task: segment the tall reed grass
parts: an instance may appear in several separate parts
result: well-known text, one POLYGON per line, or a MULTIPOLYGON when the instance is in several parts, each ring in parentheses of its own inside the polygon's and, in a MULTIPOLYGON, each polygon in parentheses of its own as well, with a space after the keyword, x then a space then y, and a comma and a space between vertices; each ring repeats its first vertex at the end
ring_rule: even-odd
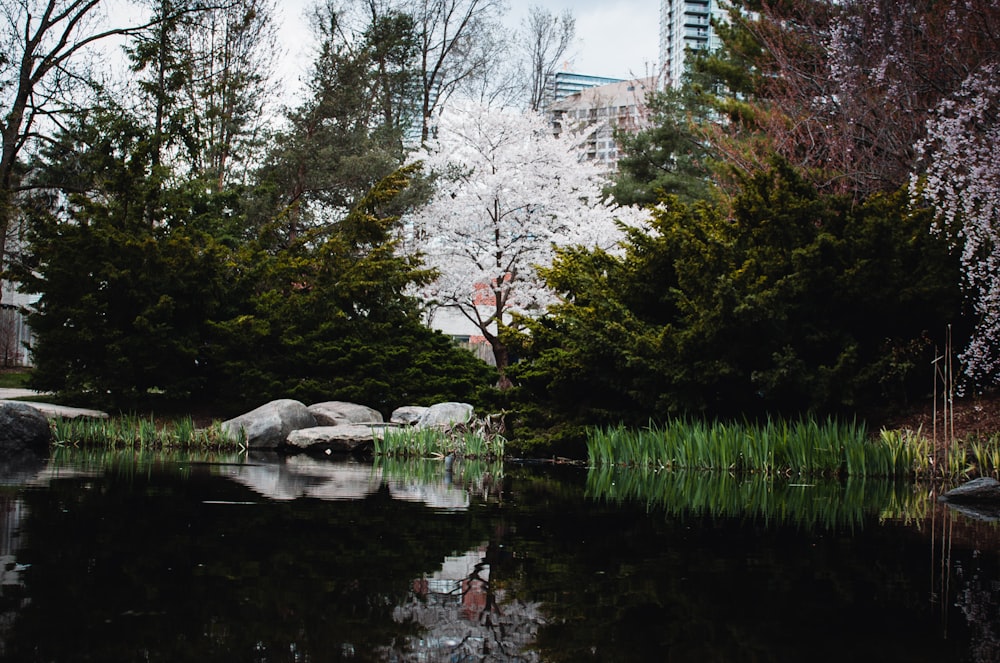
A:
POLYGON ((422 429, 403 428, 399 429, 386 429, 381 439, 375 438, 373 452, 377 456, 425 458, 453 454, 458 457, 482 459, 502 458, 505 450, 505 442, 504 438, 488 439, 475 433, 465 432, 457 435, 434 429, 422 429))
POLYGON ((446 429, 434 428, 387 428, 380 440, 377 435, 374 441, 373 452, 375 456, 422 458, 452 456, 461 458, 476 459, 503 459, 507 443, 498 425, 490 419, 463 424, 454 425, 446 429))
POLYGON ((237 449, 243 447, 245 440, 240 439, 234 440, 223 433, 217 421, 207 428, 198 428, 189 416, 159 424, 152 416, 124 415, 106 419, 74 418, 57 418, 52 421, 53 438, 56 445, 87 447, 98 447, 108 449, 139 449, 143 450, 168 448, 221 449, 237 449))
POLYGON ((958 444, 949 448, 949 458, 935 459, 930 441, 918 432, 882 430, 874 439, 862 424, 829 418, 821 423, 812 417, 794 420, 769 420, 761 424, 711 422, 683 419, 639 429, 617 426, 591 431, 587 442, 588 458, 592 466, 620 466, 812 476, 913 477, 957 476, 1000 472, 1000 435, 972 448, 972 457, 958 444))

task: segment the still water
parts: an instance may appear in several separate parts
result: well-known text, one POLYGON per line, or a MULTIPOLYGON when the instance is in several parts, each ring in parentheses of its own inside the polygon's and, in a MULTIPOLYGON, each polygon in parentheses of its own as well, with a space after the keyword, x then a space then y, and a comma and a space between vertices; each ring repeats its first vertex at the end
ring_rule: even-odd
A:
POLYGON ((59 450, 49 459, 6 471, 0 491, 0 660, 21 662, 246 661, 250 662, 337 661, 928 661, 1000 661, 1000 539, 996 526, 937 505, 930 486, 881 483, 823 483, 697 474, 602 472, 567 466, 458 464, 448 473, 441 462, 377 464, 305 457, 138 455, 59 450))

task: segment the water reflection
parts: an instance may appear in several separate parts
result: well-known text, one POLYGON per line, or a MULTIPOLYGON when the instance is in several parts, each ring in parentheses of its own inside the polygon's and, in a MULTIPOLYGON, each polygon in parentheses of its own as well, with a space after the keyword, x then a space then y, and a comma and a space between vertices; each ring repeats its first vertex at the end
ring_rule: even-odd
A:
POLYGON ((447 510, 464 510, 470 505, 470 488, 487 500, 492 496, 492 489, 503 476, 484 472, 482 468, 459 461, 446 469, 444 462, 432 460, 410 462, 384 461, 373 464, 350 460, 333 462, 304 455, 286 457, 274 455, 256 457, 259 462, 221 467, 218 473, 244 485, 260 495, 272 500, 287 501, 305 497, 326 500, 358 500, 386 488, 393 499, 421 503, 433 508, 447 510))
POLYGON ((490 582, 490 558, 497 553, 488 542, 458 555, 446 556, 440 568, 432 574, 415 579, 408 599, 394 610, 394 619, 400 623, 418 623, 422 628, 420 635, 408 637, 397 650, 384 652, 390 661, 535 661, 539 658, 530 648, 544 619, 538 603, 526 602, 507 596, 507 591, 490 582))
POLYGON ((644 504, 650 509, 662 510, 675 516, 708 515, 717 518, 759 519, 764 523, 793 524, 807 529, 817 527, 828 529, 860 527, 874 516, 883 519, 924 520, 928 515, 936 499, 933 487, 904 481, 867 481, 862 478, 848 478, 844 481, 828 480, 803 481, 791 477, 755 474, 738 476, 715 472, 676 472, 602 467, 592 469, 587 476, 587 494, 593 498, 621 504, 627 502, 644 504))
POLYGON ((591 473, 578 468, 457 465, 448 474, 440 460, 421 464, 330 462, 305 457, 77 454, 68 450, 16 485, 0 489, 0 550, 4 563, 0 596, 0 659, 14 661, 512 661, 766 660, 771 661, 913 660, 986 661, 1000 658, 1000 538, 995 525, 965 518, 936 504, 928 487, 900 484, 741 480, 705 474, 651 476, 591 473))

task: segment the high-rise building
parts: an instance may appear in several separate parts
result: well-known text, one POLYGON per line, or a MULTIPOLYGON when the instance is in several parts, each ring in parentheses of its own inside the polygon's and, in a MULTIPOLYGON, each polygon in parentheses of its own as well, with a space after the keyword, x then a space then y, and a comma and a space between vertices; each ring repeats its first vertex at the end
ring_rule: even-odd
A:
POLYGON ((654 77, 608 83, 584 88, 551 103, 546 109, 554 135, 570 134, 578 142, 581 158, 614 167, 618 158, 618 147, 615 134, 618 130, 633 133, 644 128, 647 114, 646 95, 656 86, 654 77))
POLYGON ((688 50, 713 49, 718 48, 720 44, 711 25, 711 17, 724 18, 726 13, 719 8, 718 0, 661 0, 660 19, 660 60, 662 69, 663 85, 676 88, 681 84, 685 70, 685 57, 688 50))
POLYGON ((624 79, 595 76, 564 71, 559 71, 546 80, 546 97, 542 106, 547 106, 553 102, 557 102, 586 89, 620 82, 624 79))

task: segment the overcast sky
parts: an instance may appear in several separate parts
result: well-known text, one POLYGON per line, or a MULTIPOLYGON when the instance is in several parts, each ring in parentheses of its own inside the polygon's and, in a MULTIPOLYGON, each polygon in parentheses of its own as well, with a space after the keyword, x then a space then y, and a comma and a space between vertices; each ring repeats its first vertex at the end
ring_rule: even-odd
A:
MULTIPOLYGON (((626 78, 644 76, 654 71, 658 55, 658 38, 659 4, 656 0, 592 0, 508 0, 510 7, 506 21, 511 30, 518 29, 530 6, 540 6, 557 15, 565 9, 571 9, 576 19, 577 40, 568 57, 564 69, 577 73, 618 78, 626 78)), ((278 4, 278 18, 282 23, 281 37, 288 51, 286 59, 280 67, 288 81, 289 87, 295 87, 294 81, 308 64, 311 55, 312 33, 306 26, 303 9, 310 5, 310 0, 286 0, 278 4)))
POLYGON ((570 71, 577 73, 620 78, 643 76, 654 71, 658 55, 659 2, 654 0, 555 0, 509 0, 511 8, 507 21, 516 29, 531 6, 541 6, 556 15, 569 8, 576 18, 577 43, 572 52, 570 71))

